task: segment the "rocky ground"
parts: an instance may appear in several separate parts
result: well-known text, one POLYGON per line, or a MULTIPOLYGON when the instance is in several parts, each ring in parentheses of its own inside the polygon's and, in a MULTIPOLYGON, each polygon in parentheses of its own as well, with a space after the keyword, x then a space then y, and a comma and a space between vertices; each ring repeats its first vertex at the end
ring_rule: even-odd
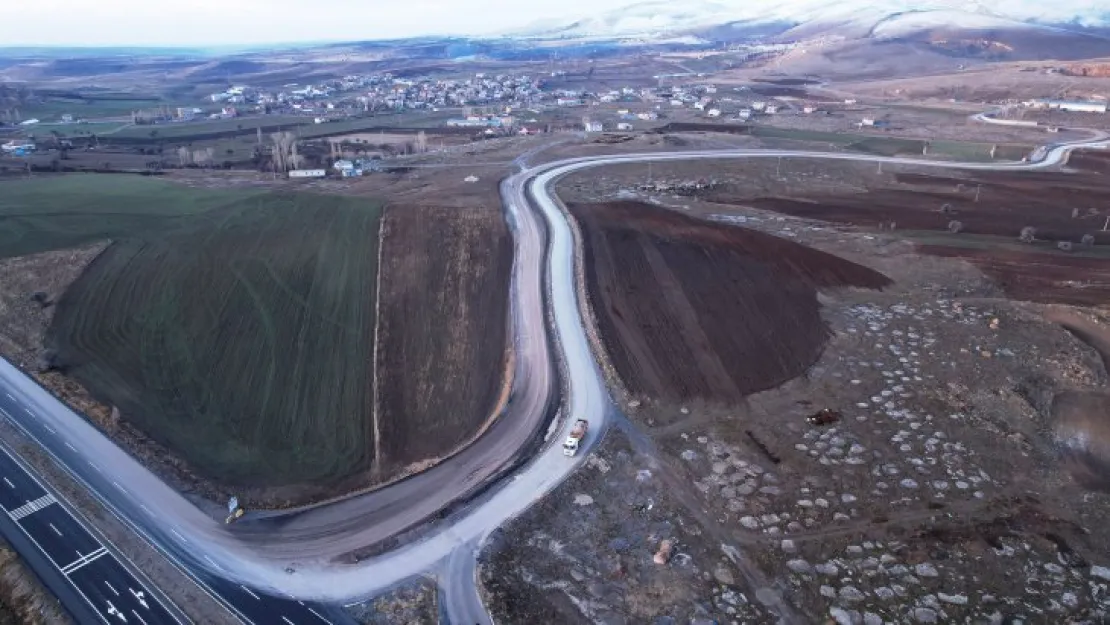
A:
POLYGON ((71 622, 56 599, 42 586, 34 575, 7 544, 0 542, 0 625, 49 625, 71 622))
POLYGON ((1012 301, 970 264, 918 255, 893 233, 870 233, 737 207, 717 218, 801 241, 872 267, 891 277, 896 285, 884 291, 839 290, 822 292, 823 316, 835 334, 817 363, 800 378, 731 406, 702 404, 666 405, 647 398, 620 398, 625 414, 584 468, 527 514, 506 526, 487 546, 481 578, 501 622, 750 623, 786 616, 797 622, 875 623, 1008 622, 1105 622, 1109 608, 1110 532, 1101 520, 1110 509, 1110 497, 1078 485, 1061 459, 1052 401, 1061 393, 1102 389, 1107 375, 1098 353, 1043 315, 1058 307, 1012 301), (674 543, 665 565, 652 560, 664 539, 674 543))
POLYGON ((433 580, 421 579, 407 584, 364 603, 347 606, 348 613, 360 623, 368 625, 425 625, 440 622, 439 613, 437 588, 433 580))

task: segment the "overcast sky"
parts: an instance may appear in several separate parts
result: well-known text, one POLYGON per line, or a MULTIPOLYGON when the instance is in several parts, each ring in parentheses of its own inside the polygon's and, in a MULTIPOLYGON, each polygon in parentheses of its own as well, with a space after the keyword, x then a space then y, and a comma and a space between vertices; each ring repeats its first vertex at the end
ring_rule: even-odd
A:
POLYGON ((0 46, 43 45, 214 45, 306 41, 376 39, 434 34, 484 34, 517 28, 541 19, 584 15, 628 3, 628 0, 160 0, 0 0, 0 46))

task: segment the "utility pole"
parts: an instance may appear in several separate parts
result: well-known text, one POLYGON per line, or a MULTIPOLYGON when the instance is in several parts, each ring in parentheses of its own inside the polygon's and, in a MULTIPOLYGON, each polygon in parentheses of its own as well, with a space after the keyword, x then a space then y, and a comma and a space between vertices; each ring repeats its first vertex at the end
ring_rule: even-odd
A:
POLYGON ((976 188, 976 192, 974 202, 978 204, 981 188, 981 184, 978 184, 976 188))

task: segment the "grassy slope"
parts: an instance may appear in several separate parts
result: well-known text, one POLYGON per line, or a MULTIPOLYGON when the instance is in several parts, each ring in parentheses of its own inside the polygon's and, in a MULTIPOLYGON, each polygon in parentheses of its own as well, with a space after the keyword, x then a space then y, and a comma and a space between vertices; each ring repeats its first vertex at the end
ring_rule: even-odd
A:
POLYGON ((54 342, 71 373, 99 396, 116 405, 147 434, 174 449, 196 469, 224 483, 262 485, 335 481, 370 463, 370 362, 372 357, 379 208, 365 200, 306 194, 212 191, 190 189, 155 180, 123 176, 73 177, 5 183, 0 198, 0 249, 6 255, 23 254, 105 238, 116 241, 67 292, 60 303, 48 340, 54 342))

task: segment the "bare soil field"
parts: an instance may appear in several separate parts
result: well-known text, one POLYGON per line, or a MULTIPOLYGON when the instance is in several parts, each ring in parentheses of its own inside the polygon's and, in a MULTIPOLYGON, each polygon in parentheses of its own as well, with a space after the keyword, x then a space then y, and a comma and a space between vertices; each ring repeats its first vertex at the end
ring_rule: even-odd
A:
POLYGON ((387 208, 382 224, 383 241, 377 360, 379 392, 376 439, 384 443, 376 452, 375 471, 394 475, 453 452, 478 434, 492 416, 507 387, 498 372, 507 371, 509 288, 513 244, 499 207, 472 209, 394 205, 387 208))
POLYGON ((881 288, 890 282, 881 274, 827 254, 761 232, 702 221, 645 204, 613 203, 605 204, 571 204, 569 208, 582 227, 585 246, 588 290, 608 353, 630 393, 671 401, 698 399, 732 404, 753 392, 773 387, 802 373, 819 355, 829 331, 820 318, 817 290, 849 286, 881 288))
POLYGON ((881 166, 800 159, 760 159, 706 162, 619 165, 592 172, 590 177, 571 175, 560 184, 560 193, 570 201, 602 202, 617 199, 636 199, 721 221, 750 224, 773 221, 778 213, 877 231, 894 227, 896 234, 921 246, 922 251, 941 256, 965 258, 996 278, 1012 297, 1034 301, 1105 305, 1110 295, 1110 234, 1103 230, 1109 214, 1104 207, 1109 190, 1110 154, 1092 151, 1073 154, 1064 172, 958 172, 889 164, 881 166), (1027 225, 1035 230, 1034 243, 1020 243, 1017 236, 1027 225), (1067 253, 1056 248, 1060 241, 1070 242, 1073 250, 1067 253), (1093 246, 1082 245, 1085 234, 1093 236, 1093 246), (948 230, 957 221, 959 233, 948 230))

